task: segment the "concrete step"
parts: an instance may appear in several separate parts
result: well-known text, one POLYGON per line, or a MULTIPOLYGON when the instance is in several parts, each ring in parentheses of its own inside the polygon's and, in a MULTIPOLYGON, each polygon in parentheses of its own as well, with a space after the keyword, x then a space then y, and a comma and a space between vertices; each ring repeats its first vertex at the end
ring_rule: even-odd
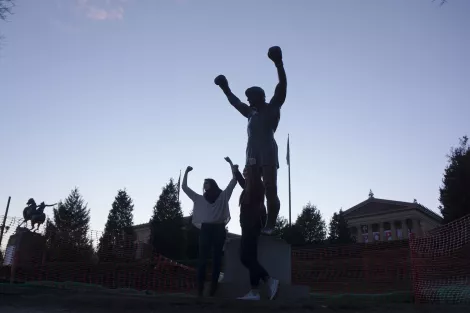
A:
MULTIPOLYGON (((308 286, 297 285, 283 284, 281 283, 275 300, 279 300, 283 302, 293 302, 310 298, 309 297, 310 289, 308 286)), ((244 296, 250 290, 250 286, 249 282, 245 283, 233 283, 221 282, 219 284, 217 292, 215 296, 216 298, 235 299, 244 296)), ((260 288, 260 293, 262 300, 269 300, 269 291, 267 285, 261 283, 260 288)), ((205 295, 209 294, 210 287, 210 283, 206 283, 205 288, 205 295)))

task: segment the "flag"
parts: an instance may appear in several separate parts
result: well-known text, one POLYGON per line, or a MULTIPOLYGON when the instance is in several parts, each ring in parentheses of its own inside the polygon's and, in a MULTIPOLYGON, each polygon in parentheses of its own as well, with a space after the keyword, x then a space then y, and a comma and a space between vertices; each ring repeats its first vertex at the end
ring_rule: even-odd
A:
POLYGON ((289 140, 289 136, 288 134, 287 149, 287 155, 286 157, 287 165, 291 166, 290 165, 290 153, 289 140))
POLYGON ((177 185, 178 183, 178 201, 179 199, 180 192, 181 182, 181 169, 180 172, 178 181, 177 185))

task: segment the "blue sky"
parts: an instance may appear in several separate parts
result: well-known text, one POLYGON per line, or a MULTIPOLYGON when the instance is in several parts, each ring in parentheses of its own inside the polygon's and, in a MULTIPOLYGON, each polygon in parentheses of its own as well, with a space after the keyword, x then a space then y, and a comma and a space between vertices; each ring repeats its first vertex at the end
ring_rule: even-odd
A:
MULTIPOLYGON (((201 190, 204 177, 212 177, 223 187, 230 181, 230 170, 223 157, 229 156, 237 163, 243 163, 246 140, 246 122, 212 82, 216 75, 225 74, 234 92, 243 98, 246 87, 260 85, 270 97, 277 82, 275 67, 265 54, 271 45, 282 46, 288 79, 288 94, 276 135, 279 148, 279 194, 281 201, 281 215, 288 216, 288 190, 286 156, 287 133, 291 136, 292 209, 294 218, 308 201, 318 206, 327 222, 335 210, 348 208, 366 199, 370 188, 376 197, 410 202, 415 199, 437 212, 440 182, 450 147, 458 144, 458 138, 470 132, 470 34, 470 0, 450 0, 442 7, 430 0, 295 1, 87 0, 18 1, 9 23, 0 23, 0 32, 5 36, 0 53, 0 201, 6 203, 8 196, 12 196, 10 215, 20 216, 28 197, 51 203, 65 198, 73 187, 78 186, 91 211, 91 229, 102 230, 118 188, 126 188, 135 202, 134 223, 147 222, 163 186, 188 165, 195 167, 188 181, 193 190, 201 190)), ((230 231, 239 232, 237 199, 241 190, 237 187, 232 197, 230 231)), ((185 213, 191 210, 191 201, 182 193, 182 206, 185 213)))

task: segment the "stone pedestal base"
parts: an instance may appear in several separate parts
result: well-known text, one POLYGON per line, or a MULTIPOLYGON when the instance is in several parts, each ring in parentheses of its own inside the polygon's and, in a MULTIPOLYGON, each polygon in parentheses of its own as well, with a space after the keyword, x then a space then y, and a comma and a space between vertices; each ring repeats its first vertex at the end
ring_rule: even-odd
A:
MULTIPOLYGON (((260 236, 258 242, 258 259, 260 263, 272 277, 279 279, 282 284, 291 284, 291 247, 283 240, 274 237, 260 236)), ((225 260, 224 276, 223 281, 225 283, 245 284, 249 279, 249 272, 243 265, 240 260, 240 238, 234 238, 229 240, 226 244, 224 256, 225 260)))
POLYGON ((18 228, 15 234, 12 235, 9 239, 6 251, 6 257, 3 264, 11 266, 11 274, 10 278, 11 282, 15 281, 15 277, 16 269, 19 268, 26 270, 38 265, 41 265, 43 261, 45 246, 45 240, 44 236, 32 232, 25 228, 18 228))
MULTIPOLYGON (((280 286, 278 294, 276 298, 285 301, 295 301, 309 296, 309 286, 295 286, 291 285, 291 274, 292 270, 291 259, 291 246, 283 240, 274 237, 260 236, 258 243, 258 259, 261 265, 266 269, 270 276, 280 281, 280 286)), ((234 299, 245 295, 250 289, 249 276, 249 272, 242 264, 240 260, 240 238, 233 238, 228 241, 225 248, 225 263, 224 276, 218 288, 217 297, 230 298, 234 299)), ((267 285, 260 283, 260 291, 262 298, 268 299, 267 285)))

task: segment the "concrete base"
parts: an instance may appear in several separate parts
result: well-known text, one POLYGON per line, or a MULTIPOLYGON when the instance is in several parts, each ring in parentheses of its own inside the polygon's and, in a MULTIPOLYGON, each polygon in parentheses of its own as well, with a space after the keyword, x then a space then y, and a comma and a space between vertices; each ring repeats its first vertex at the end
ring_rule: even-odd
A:
MULTIPOLYGON (((280 280, 281 284, 291 284, 291 246, 283 240, 274 237, 260 236, 258 243, 258 259, 261 265, 266 269, 270 276, 280 280)), ((224 256, 225 260, 224 277, 222 282, 226 283, 245 284, 249 279, 249 272, 242 264, 240 260, 240 238, 231 238, 226 244, 224 256)))
MULTIPOLYGON (((292 271, 291 260, 291 246, 281 239, 275 237, 261 236, 258 242, 258 259, 261 264, 273 278, 279 279, 280 283, 280 287, 276 298, 285 302, 293 302, 309 297, 310 289, 308 286, 295 286, 291 285, 291 275, 292 271)), ((225 252, 225 265, 223 278, 219 286, 216 297, 221 298, 235 299, 244 296, 250 289, 249 276, 249 272, 242 264, 240 260, 240 238, 232 238, 226 243, 225 252)), ((262 299, 269 299, 267 286, 261 282, 260 287, 260 291, 262 299)), ((208 283, 205 288, 208 295, 210 283, 208 283)))
MULTIPOLYGON (((307 299, 309 298, 310 289, 309 286, 294 285, 286 284, 281 284, 279 287, 278 293, 275 299, 284 302, 294 302, 307 299)), ((238 297, 242 297, 247 294, 250 289, 249 281, 245 284, 227 283, 223 283, 219 283, 217 292, 215 296, 216 298, 233 299, 237 299, 238 297)), ((269 291, 266 284, 261 284, 260 288, 261 300, 269 300, 269 291)), ((209 295, 210 283, 205 284, 205 295, 209 295)))
POLYGON ((46 242, 44 236, 30 231, 29 229, 20 227, 16 231, 9 239, 6 251, 7 257, 5 258, 4 265, 29 266, 42 264, 42 261, 46 242))

